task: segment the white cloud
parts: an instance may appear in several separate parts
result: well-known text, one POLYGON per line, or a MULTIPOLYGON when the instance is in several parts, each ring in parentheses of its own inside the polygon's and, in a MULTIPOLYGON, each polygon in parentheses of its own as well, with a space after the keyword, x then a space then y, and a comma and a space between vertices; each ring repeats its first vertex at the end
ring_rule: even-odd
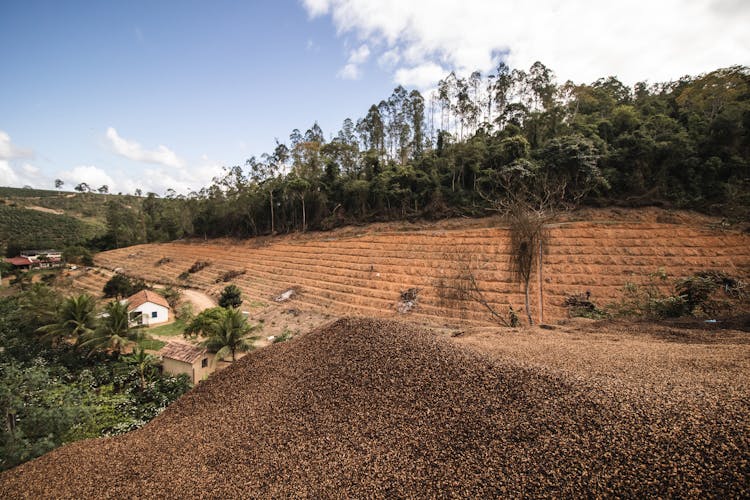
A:
POLYGON ((398 50, 394 48, 386 51, 381 54, 378 59, 378 64, 383 68, 388 70, 392 69, 400 62, 401 58, 400 54, 398 50))
POLYGON ((154 150, 145 150, 139 143, 122 138, 113 127, 109 127, 106 132, 106 136, 114 152, 123 157, 136 161, 150 163, 161 164, 167 166, 180 168, 184 166, 183 160, 177 156, 177 154, 165 146, 160 145, 154 150))
POLYGON ((354 64, 347 64, 338 71, 337 76, 342 79, 352 80, 356 80, 360 77, 361 73, 358 66, 354 64))
POLYGON ((33 152, 31 150, 17 147, 13 144, 9 135, 0 129, 0 160, 8 160, 20 158, 24 158, 33 156, 33 152))
POLYGON ((370 54, 370 49, 365 43, 356 49, 351 51, 349 58, 349 62, 355 64, 361 64, 365 62, 368 58, 370 54))
POLYGON ((93 190, 94 190, 106 184, 111 192, 116 192, 120 187, 107 172, 100 168, 92 165, 81 165, 73 167, 71 170, 60 172, 59 176, 66 184, 68 189, 72 189, 77 185, 81 183, 85 183, 93 190))
POLYGON ((22 163, 19 165, 21 159, 33 157, 33 151, 25 148, 20 148, 13 143, 9 135, 0 129, 0 186, 22 187, 28 185, 35 187, 44 187, 39 183, 42 179, 38 168, 28 163, 22 163))
POLYGON ((415 87, 421 90, 425 89, 431 86, 437 81, 447 75, 448 71, 435 63, 429 62, 410 68, 399 68, 394 75, 395 82, 406 87, 415 87))
POLYGON ((750 2, 742 0, 677 0, 614 2, 595 0, 566 1, 560 0, 476 0, 469 2, 442 0, 405 1, 401 0, 302 0, 310 17, 330 15, 338 32, 347 37, 351 36, 378 49, 385 61, 392 59, 386 53, 397 49, 402 66, 393 68, 394 76, 404 81, 413 80, 424 83, 421 77, 429 73, 437 76, 436 66, 465 73, 475 70, 488 71, 496 65, 501 56, 511 67, 527 69, 536 61, 541 61, 556 72, 560 81, 590 82, 601 77, 613 75, 630 84, 643 80, 666 81, 688 74, 696 74, 735 64, 750 64, 750 2))
POLYGON ((339 78, 352 80, 357 79, 361 76, 361 72, 359 66, 365 62, 366 62, 370 55, 370 50, 367 44, 362 44, 357 49, 351 50, 349 56, 347 64, 338 71, 337 75, 339 78))
MULTIPOLYGON (((132 193, 139 188, 143 193, 152 192, 162 195, 169 189, 174 189, 177 193, 186 194, 191 191, 196 191, 210 184, 213 177, 221 175, 223 171, 220 164, 213 162, 203 155, 201 161, 195 165, 179 169, 163 167, 147 168, 142 171, 137 172, 112 169, 107 170, 93 165, 80 165, 58 173, 57 177, 62 179, 65 183, 66 189, 72 189, 81 182, 88 184, 92 189, 96 189, 103 185, 107 185, 111 193, 132 193)), ((0 180, 3 175, 2 162, 0 162, 0 180)), ((47 182, 43 187, 51 183, 47 182)))

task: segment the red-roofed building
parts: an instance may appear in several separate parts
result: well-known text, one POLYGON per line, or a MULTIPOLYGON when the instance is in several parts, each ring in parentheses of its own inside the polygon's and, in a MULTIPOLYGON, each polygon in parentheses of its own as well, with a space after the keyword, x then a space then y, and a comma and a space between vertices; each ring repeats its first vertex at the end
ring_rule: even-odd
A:
POLYGON ((55 250, 26 250, 21 252, 19 256, 5 259, 5 261, 20 269, 27 269, 44 268, 59 267, 62 263, 62 256, 60 252, 55 250))
POLYGON ((149 326, 164 323, 169 320, 170 308, 168 303, 164 297, 150 290, 143 290, 125 299, 128 305, 129 318, 132 325, 144 325, 149 326))
POLYGON ((214 355, 210 353, 204 348, 183 343, 173 342, 168 342, 159 352, 162 358, 162 367, 164 372, 174 375, 186 374, 190 377, 193 385, 204 379, 215 370, 216 366, 214 360, 214 355))
POLYGON ((3 259, 7 262, 17 268, 28 269, 32 266, 33 262, 29 259, 21 256, 16 257, 8 258, 3 259))

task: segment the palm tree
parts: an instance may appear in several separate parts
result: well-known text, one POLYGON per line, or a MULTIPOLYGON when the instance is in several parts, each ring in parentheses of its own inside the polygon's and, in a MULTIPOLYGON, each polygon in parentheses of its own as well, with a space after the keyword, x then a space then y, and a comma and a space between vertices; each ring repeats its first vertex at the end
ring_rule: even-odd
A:
POLYGON ((147 353, 143 347, 137 347, 131 355, 125 356, 123 358, 127 363, 134 366, 138 373, 140 382, 140 388, 142 392, 145 389, 146 381, 154 372, 155 367, 158 363, 158 359, 157 357, 147 353))
POLYGON ((42 339, 50 342, 54 344, 60 341, 73 341, 78 344, 81 339, 86 337, 92 334, 96 328, 95 303, 95 299, 86 293, 76 296, 70 297, 64 300, 59 308, 57 316, 59 320, 55 323, 49 324, 38 329, 37 331, 44 334, 42 339))
POLYGON ((118 357, 123 350, 134 341, 140 340, 141 334, 130 328, 128 311, 126 302, 114 301, 108 304, 105 308, 101 323, 97 329, 88 335, 86 340, 80 344, 83 347, 91 347, 93 353, 96 349, 108 349, 117 354, 118 357))
POLYGON ((221 360, 231 353, 232 361, 236 361, 236 352, 246 352, 253 349, 253 343, 254 337, 246 337, 247 334, 259 328, 258 325, 252 325, 248 324, 241 311, 237 309, 225 309, 217 321, 211 323, 208 327, 206 332, 209 338, 202 343, 210 352, 214 352, 217 360, 221 360))

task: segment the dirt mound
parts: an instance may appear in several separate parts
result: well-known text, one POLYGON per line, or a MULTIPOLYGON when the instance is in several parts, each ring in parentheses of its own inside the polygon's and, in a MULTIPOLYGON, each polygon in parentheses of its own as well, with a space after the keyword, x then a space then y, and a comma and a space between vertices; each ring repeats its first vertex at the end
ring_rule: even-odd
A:
POLYGON ((745 496, 750 494, 748 461, 750 447, 746 416, 717 406, 714 411, 664 405, 646 392, 609 396, 581 378, 512 361, 487 357, 405 324, 391 321, 344 319, 293 340, 251 354, 186 395, 143 429, 113 439, 91 440, 68 445, 0 476, 0 497, 128 497, 455 496, 580 496, 610 494, 630 496, 745 496))

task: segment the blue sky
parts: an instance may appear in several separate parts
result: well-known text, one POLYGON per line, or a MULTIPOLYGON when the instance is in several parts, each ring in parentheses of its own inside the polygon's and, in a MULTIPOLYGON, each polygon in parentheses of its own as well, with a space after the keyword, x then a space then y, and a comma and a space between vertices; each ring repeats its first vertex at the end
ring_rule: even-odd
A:
POLYGON ((560 80, 588 81, 614 73, 629 83, 644 79, 663 80, 734 64, 750 64, 750 10, 742 0, 711 0, 647 2, 651 14, 645 21, 637 2, 604 7, 592 0, 580 1, 577 9, 557 0, 503 1, 314 0, 294 1, 68 1, 0 0, 0 45, 3 49, 0 85, 0 185, 51 187, 54 178, 62 178, 69 189, 82 180, 96 187, 106 183, 115 191, 131 192, 137 187, 162 193, 170 187, 182 192, 208 184, 221 169, 272 149, 275 136, 284 142, 293 128, 304 130, 317 120, 328 137, 336 133, 345 117, 361 118, 370 105, 389 95, 395 84, 427 89, 449 71, 490 70, 502 56, 513 66, 527 67, 538 59, 556 71, 560 80))

